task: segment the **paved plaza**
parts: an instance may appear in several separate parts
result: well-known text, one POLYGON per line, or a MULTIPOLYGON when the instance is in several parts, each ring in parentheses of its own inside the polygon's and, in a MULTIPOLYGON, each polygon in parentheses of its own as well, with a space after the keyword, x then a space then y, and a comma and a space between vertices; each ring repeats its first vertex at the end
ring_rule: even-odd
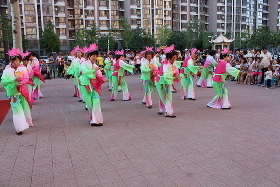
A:
POLYGON ((180 100, 180 92, 173 95, 175 113, 178 117, 173 119, 158 115, 158 98, 157 93, 153 94, 154 107, 149 109, 142 105, 143 90, 138 75, 125 77, 127 81, 133 100, 126 102, 122 101, 120 94, 115 102, 109 101, 110 93, 104 84, 101 102, 104 121, 104 127, 93 127, 89 125, 89 116, 83 103, 78 102, 77 98, 73 97, 73 80, 56 79, 48 80, 42 85, 43 98, 36 101, 32 111, 34 126, 24 132, 22 136, 16 135, 12 122, 11 111, 7 116, 0 128, 0 186, 25 187, 63 186, 72 187, 78 186, 115 187, 194 187, 198 186, 229 187, 245 187, 249 186, 270 187, 280 186, 280 119, 279 115, 280 107, 280 89, 267 89, 253 85, 238 85, 234 82, 228 81, 229 98, 232 105, 232 110, 209 109, 205 106, 214 96, 213 90, 208 88, 195 88, 197 101, 185 100, 180 100))

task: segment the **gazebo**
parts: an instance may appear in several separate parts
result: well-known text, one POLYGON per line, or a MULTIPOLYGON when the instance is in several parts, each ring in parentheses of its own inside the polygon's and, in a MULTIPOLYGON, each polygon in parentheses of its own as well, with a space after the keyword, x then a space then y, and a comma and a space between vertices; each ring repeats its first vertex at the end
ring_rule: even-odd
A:
POLYGON ((221 34, 215 39, 208 42, 212 43, 212 48, 213 50, 226 48, 230 48, 230 45, 233 40, 234 39, 228 39, 222 34, 221 34))

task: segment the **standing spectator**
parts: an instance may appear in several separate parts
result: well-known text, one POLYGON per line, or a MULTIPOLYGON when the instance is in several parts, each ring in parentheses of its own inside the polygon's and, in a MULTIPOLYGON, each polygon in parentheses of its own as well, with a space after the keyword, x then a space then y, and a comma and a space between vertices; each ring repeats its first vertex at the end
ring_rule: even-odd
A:
POLYGON ((54 68, 55 60, 53 54, 50 54, 48 59, 49 61, 48 65, 49 69, 50 79, 51 77, 55 78, 55 73, 54 68))
POLYGON ((135 69, 136 67, 135 74, 140 74, 141 70, 140 71, 141 61, 141 54, 138 52, 134 58, 135 64, 135 69))
POLYGON ((267 89, 271 88, 271 83, 273 72, 272 71, 273 69, 270 65, 268 68, 268 71, 265 72, 265 76, 266 84, 267 87, 265 88, 267 89))
POLYGON ((261 59, 261 63, 263 67, 262 70, 261 84, 264 84, 264 81, 265 73, 268 69, 268 67, 270 64, 272 60, 272 56, 270 52, 269 53, 265 47, 264 49, 263 47, 262 52, 260 55, 261 59))
POLYGON ((57 58, 58 66, 57 64, 58 70, 58 77, 63 77, 64 75, 64 59, 62 55, 63 54, 59 54, 59 56, 57 58))
POLYGON ((99 67, 103 68, 104 66, 104 59, 103 54, 99 54, 97 58, 97 62, 99 67))

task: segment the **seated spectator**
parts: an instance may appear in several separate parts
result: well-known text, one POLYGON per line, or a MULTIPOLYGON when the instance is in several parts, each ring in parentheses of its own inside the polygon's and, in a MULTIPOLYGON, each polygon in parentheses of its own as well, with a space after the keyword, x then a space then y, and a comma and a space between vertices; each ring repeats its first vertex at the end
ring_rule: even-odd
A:
POLYGON ((245 85, 245 81, 244 83, 246 77, 248 73, 248 70, 249 66, 247 62, 246 58, 240 58, 240 73, 237 79, 237 84, 240 84, 242 81, 245 85))
POLYGON ((253 73, 252 71, 253 79, 255 84, 260 84, 261 80, 262 72, 262 68, 263 66, 261 64, 261 59, 260 57, 256 57, 255 60, 255 62, 252 68, 253 73))

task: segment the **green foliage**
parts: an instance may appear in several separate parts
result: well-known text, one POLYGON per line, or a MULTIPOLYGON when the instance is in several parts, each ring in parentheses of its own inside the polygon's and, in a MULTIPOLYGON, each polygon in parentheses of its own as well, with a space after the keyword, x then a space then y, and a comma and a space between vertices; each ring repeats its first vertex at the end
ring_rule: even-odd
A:
POLYGON ((128 48, 132 50, 142 50, 147 46, 153 46, 155 45, 155 41, 154 37, 146 32, 145 31, 144 29, 138 27, 135 29, 130 30, 132 31, 131 36, 132 40, 128 43, 128 48))
POLYGON ((180 50, 181 51, 185 49, 187 45, 187 39, 186 41, 187 36, 187 32, 185 31, 172 31, 171 35, 170 36, 167 41, 167 45, 171 45, 174 44, 176 50, 180 50))
POLYGON ((187 48, 192 48, 194 47, 200 49, 207 49, 211 48, 211 45, 209 41, 209 36, 212 36, 213 34, 212 32, 206 31, 206 29, 205 24, 198 20, 193 20, 188 23, 188 24, 186 32, 187 32, 187 48))
POLYGON ((108 47, 109 47, 109 50, 112 51, 116 50, 117 48, 117 44, 113 37, 113 35, 112 37, 109 33, 109 35, 105 35, 100 37, 99 38, 98 42, 99 50, 104 52, 108 51, 108 47))
POLYGON ((75 34, 75 38, 73 39, 75 39, 73 43, 72 44, 73 46, 72 47, 76 46, 80 46, 82 47, 87 45, 87 43, 85 39, 85 29, 80 29, 82 30, 76 30, 75 34))
POLYGON ((59 37, 58 36, 54 31, 54 26, 51 21, 50 22, 49 20, 45 26, 44 30, 41 30, 41 36, 39 41, 41 48, 45 50, 47 53, 52 52, 59 51, 60 45, 59 37))
POLYGON ((89 45, 93 43, 97 43, 98 42, 98 38, 100 34, 100 32, 98 28, 97 28, 95 23, 91 25, 90 24, 90 29, 88 29, 84 30, 84 37, 86 45, 89 45))
POLYGON ((208 37, 213 35, 213 33, 212 32, 206 31, 205 24, 197 20, 192 20, 194 21, 189 22, 186 30, 184 31, 172 31, 171 34, 168 39, 167 42, 168 45, 174 44, 178 50, 183 50, 187 48, 195 48, 193 47, 200 49, 211 49, 211 43, 209 42, 210 38, 208 37))
POLYGON ((271 31, 269 27, 268 26, 265 26, 258 28, 255 33, 252 34, 249 40, 248 45, 249 47, 254 48, 261 48, 266 47, 273 44, 273 45, 277 45, 277 42, 274 42, 274 36, 275 32, 271 31))
POLYGON ((12 33, 12 21, 9 19, 7 14, 5 14, 0 16, 0 32, 1 34, 2 32, 2 36, 0 33, 0 39, 2 41, 4 41, 4 46, 5 50, 12 48, 13 44, 12 33))
POLYGON ((22 35, 22 45, 23 51, 26 51, 29 45, 29 41, 26 39, 25 35, 22 35))
POLYGON ((167 45, 168 40, 172 33, 171 29, 167 28, 167 27, 165 24, 162 29, 159 30, 159 34, 157 34, 157 37, 159 46, 163 46, 167 45))
POLYGON ((132 30, 130 25, 127 19, 125 18, 121 18, 120 22, 121 34, 121 39, 122 37, 124 44, 125 42, 125 46, 128 50, 129 46, 129 45, 131 42, 133 38, 134 40, 133 35, 133 30, 132 30))

